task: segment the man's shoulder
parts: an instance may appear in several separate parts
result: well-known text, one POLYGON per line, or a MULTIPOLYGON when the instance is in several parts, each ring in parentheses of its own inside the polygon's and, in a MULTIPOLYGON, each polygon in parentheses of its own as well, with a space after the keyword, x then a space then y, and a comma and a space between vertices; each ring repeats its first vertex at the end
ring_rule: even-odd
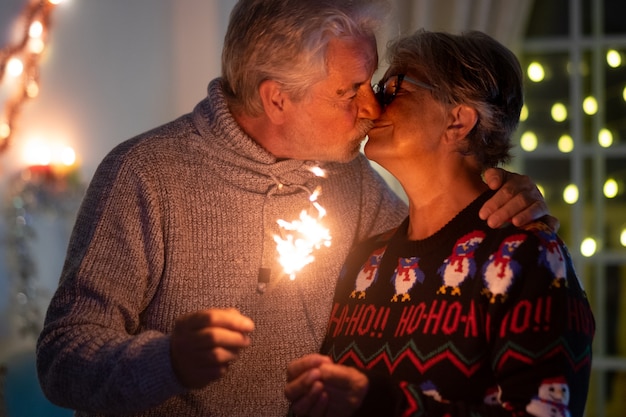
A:
POLYGON ((132 152, 138 152, 147 151, 152 154, 157 150, 178 144, 180 146, 180 141, 192 137, 194 130, 190 115, 186 114, 174 120, 138 134, 121 142, 109 152, 114 155, 125 154, 132 152))

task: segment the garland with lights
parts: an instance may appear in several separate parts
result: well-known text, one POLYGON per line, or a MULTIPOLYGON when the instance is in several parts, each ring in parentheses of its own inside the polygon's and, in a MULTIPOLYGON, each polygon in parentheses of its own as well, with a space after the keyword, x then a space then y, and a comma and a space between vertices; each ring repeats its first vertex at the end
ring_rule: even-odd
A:
POLYGON ((50 30, 50 17, 52 9, 63 0, 30 0, 25 7, 20 15, 23 25, 22 34, 16 42, 8 45, 0 50, 0 83, 2 83, 6 73, 19 80, 18 84, 14 89, 13 93, 8 95, 0 117, 0 152, 5 151, 10 143, 10 139, 15 129, 16 121, 22 106, 29 99, 35 98, 39 93, 39 71, 40 61, 45 49, 50 30))
MULTIPOLYGON (((43 315, 50 297, 37 281, 37 264, 33 246, 39 236, 35 220, 43 216, 53 216, 54 221, 69 219, 75 215, 85 189, 79 178, 73 162, 65 167, 42 160, 21 171, 13 178, 9 180, 3 208, 6 234, 2 239, 7 249, 6 257, 10 283, 12 288, 10 304, 18 335, 23 338, 33 338, 37 336, 43 323, 43 315)), ((49 37, 52 10, 63 0, 28 0, 18 19, 19 27, 17 39, 0 50, 0 84, 7 78, 9 82, 1 87, 9 89, 5 102, 0 108, 0 153, 6 150, 15 131, 16 121, 25 102, 38 96, 39 88, 40 63, 49 37)))
POLYGON ((37 282, 37 265, 32 246, 38 236, 34 221, 37 216, 52 216, 55 222, 73 220, 76 214, 85 189, 76 172, 58 175, 45 167, 34 166, 26 169, 20 173, 10 182, 4 209, 4 213, 7 235, 5 239, 7 250, 7 259, 12 285, 14 316, 18 321, 17 330, 19 337, 36 337, 41 330, 45 309, 51 295, 46 293, 37 282))

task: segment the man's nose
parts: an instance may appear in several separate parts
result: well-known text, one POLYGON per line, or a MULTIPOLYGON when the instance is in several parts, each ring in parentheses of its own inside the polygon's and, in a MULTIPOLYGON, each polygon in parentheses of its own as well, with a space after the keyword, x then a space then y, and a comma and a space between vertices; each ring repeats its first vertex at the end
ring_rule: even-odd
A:
POLYGON ((373 89, 371 88, 366 88, 362 95, 359 98, 359 117, 371 120, 376 120, 380 115, 382 110, 380 105, 376 99, 373 89))

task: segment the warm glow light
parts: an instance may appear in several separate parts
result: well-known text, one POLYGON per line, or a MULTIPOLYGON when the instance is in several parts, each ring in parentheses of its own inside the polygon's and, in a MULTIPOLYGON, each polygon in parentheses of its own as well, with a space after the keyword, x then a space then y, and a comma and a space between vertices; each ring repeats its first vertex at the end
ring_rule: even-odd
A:
POLYGON ((39 140, 33 140, 26 145, 25 149, 24 158, 28 166, 38 165, 43 166, 48 166, 52 161, 52 151, 50 147, 46 144, 39 140))
POLYGON ((606 148, 610 147, 613 143, 613 136, 612 132, 608 129, 604 128, 605 129, 601 129, 598 135, 598 142, 602 147, 606 148))
POLYGON ((39 86, 37 82, 34 80, 32 80, 28 82, 26 89, 26 93, 29 98, 34 98, 38 96, 39 92, 39 86))
POLYGON ((603 190, 605 197, 609 198, 613 198, 617 196, 619 192, 619 188, 618 184, 616 180, 612 178, 608 178, 603 187, 603 190))
POLYGON ((618 51, 611 49, 612 50, 608 50, 606 56, 606 60, 608 65, 613 68, 617 68, 621 65, 622 61, 621 55, 618 51))
POLYGON ((529 114, 528 107, 524 104, 522 107, 520 114, 520 121, 526 121, 528 118, 529 114))
POLYGON ((24 67, 23 62, 18 58, 14 57, 9 59, 6 65, 6 68, 7 74, 13 77, 17 77, 21 75, 24 69, 24 67))
POLYGON ((620 236, 620 242, 622 246, 626 247, 626 227, 622 229, 620 236))
MULTIPOLYGON (((331 237, 328 229, 323 226, 320 222, 325 215, 327 211, 316 201, 321 192, 321 187, 317 187, 309 196, 309 201, 317 213, 315 217, 311 216, 305 209, 300 214, 299 219, 290 222, 280 219, 277 222, 281 229, 281 235, 274 235, 274 238, 279 256, 278 260, 285 272, 291 280, 295 279, 296 273, 308 264, 314 261, 313 251, 321 248, 322 246, 329 247, 331 243, 331 237)), ((326 174, 320 167, 314 167, 310 169, 316 176, 322 177, 326 174)))
POLYGON ((626 100, 626 87, 623 89, 622 96, 625 102, 626 100))
POLYGON ((43 52, 45 45, 42 39, 38 38, 30 38, 28 42, 28 48, 32 53, 36 54, 40 54, 43 52))
POLYGON ((584 112, 588 115, 593 115, 597 113, 598 109, 598 105, 597 101, 594 97, 590 96, 586 98, 585 98, 583 102, 583 108, 584 112))
POLYGON ((571 136, 567 134, 564 134, 559 138, 558 143, 558 149, 563 153, 567 153, 571 152, 574 148, 574 142, 571 136))
POLYGON ((566 187, 565 188, 563 192, 563 198, 565 202, 569 204, 573 204, 577 202, 579 197, 579 192, 577 187, 575 184, 571 184, 566 187))
POLYGON ((7 122, 0 122, 0 139, 3 139, 8 138, 11 132, 11 129, 7 122))
POLYGON ((543 66, 537 62, 533 62, 528 66, 527 73, 530 80, 534 82, 539 82, 544 80, 545 76, 545 72, 543 66))
POLYGON ((28 166, 51 166, 55 169, 59 169, 62 172, 66 172, 68 167, 73 167, 76 163, 76 154, 73 148, 69 146, 56 144, 51 145, 50 143, 43 139, 34 138, 29 141, 24 148, 24 160, 28 166))
POLYGON ((531 131, 528 131, 523 134, 522 135, 520 139, 520 144, 523 150, 530 152, 534 151, 537 147, 538 143, 538 141, 537 137, 535 133, 531 131))
POLYGON ((593 256, 596 252, 597 248, 597 244, 596 240, 590 237, 588 237, 583 240, 580 247, 581 253, 584 257, 589 257, 593 256))
POLYGON ((31 23, 31 24, 29 28, 29 36, 32 38, 38 38, 42 36, 43 32, 43 26, 41 22, 36 20, 31 23))
POLYGON ((315 167, 311 167, 310 170, 312 173, 318 177, 324 177, 325 175, 325 173, 323 169, 317 166, 313 166, 315 167))
POLYGON ((284 239, 276 235, 274 237, 279 255, 279 261, 283 267, 285 273, 289 275, 292 280, 295 278, 296 272, 314 260, 312 253, 314 249, 318 249, 322 246, 330 246, 331 238, 328 229, 320 225, 316 219, 303 210, 300 215, 299 220, 289 222, 279 219, 278 222, 279 226, 288 232, 284 239))
POLYGON ((11 142, 11 138, 15 135, 16 120, 21 112, 21 108, 25 102, 38 96, 40 87, 38 83, 41 66, 41 62, 50 31, 48 26, 50 14, 54 5, 59 4, 61 0, 27 0, 17 21, 20 27, 15 39, 3 46, 0 52, 0 82, 4 82, 4 75, 14 78, 21 78, 10 84, 9 89, 14 90, 0 96, 0 113, 4 112, 5 121, 9 128, 3 128, 0 146, 0 152, 6 151, 11 142))
POLYGON ((64 165, 69 167, 73 165, 76 161, 76 153, 70 146, 66 146, 60 150, 58 158, 59 162, 64 165))
POLYGON ((551 113, 552 119, 558 122, 562 122, 566 120, 568 115, 567 109, 564 104, 560 103, 556 103, 552 106, 551 113))

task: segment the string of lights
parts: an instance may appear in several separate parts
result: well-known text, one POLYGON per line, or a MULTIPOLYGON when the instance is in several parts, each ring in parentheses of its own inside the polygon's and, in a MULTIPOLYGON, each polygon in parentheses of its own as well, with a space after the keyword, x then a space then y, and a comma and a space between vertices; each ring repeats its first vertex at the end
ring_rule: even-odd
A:
POLYGON ((22 107, 25 102, 38 96, 40 87, 40 63, 46 47, 50 31, 51 11, 63 0, 29 0, 18 17, 21 28, 20 35, 14 42, 10 42, 0 50, 0 86, 4 85, 6 75, 9 92, 0 110, 0 153, 7 149, 16 127, 16 123, 22 107))

